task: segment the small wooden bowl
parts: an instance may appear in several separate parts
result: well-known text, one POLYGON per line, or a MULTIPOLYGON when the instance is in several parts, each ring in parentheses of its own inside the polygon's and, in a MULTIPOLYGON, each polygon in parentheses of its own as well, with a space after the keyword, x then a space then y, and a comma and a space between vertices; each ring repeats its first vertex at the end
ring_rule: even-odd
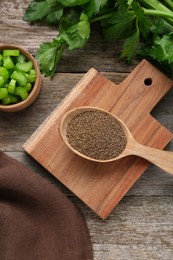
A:
POLYGON ((20 102, 15 104, 5 105, 0 104, 0 111, 9 112, 16 112, 24 109, 31 105, 34 102, 38 95, 40 91, 41 85, 41 75, 39 67, 36 61, 32 55, 27 51, 21 47, 16 45, 12 45, 2 44, 4 45, 0 45, 0 52, 6 49, 16 49, 20 50, 21 53, 26 56, 27 59, 32 61, 33 63, 34 68, 36 72, 36 80, 32 89, 26 100, 20 102))

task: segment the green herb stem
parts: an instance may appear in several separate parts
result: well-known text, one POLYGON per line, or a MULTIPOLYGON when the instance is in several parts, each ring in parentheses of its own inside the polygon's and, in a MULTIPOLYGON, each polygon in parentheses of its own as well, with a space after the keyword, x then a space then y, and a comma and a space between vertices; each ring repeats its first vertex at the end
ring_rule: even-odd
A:
POLYGON ((164 0, 165 3, 172 9, 173 9, 173 4, 172 0, 164 0))
POLYGON ((50 74, 51 78, 53 76, 56 70, 56 67, 61 58, 62 55, 65 48, 66 48, 66 44, 64 43, 63 42, 59 48, 58 47, 57 45, 57 49, 55 59, 55 64, 54 68, 53 68, 51 73, 50 74))
MULTIPOLYGON (((161 4, 157 4, 157 1, 149 0, 151 1, 147 2, 144 0, 142 1, 145 2, 151 7, 155 9, 148 9, 140 7, 143 9, 144 13, 145 14, 147 15, 160 16, 164 18, 169 18, 169 21, 172 25, 173 23, 173 12, 171 12, 168 8, 161 4)), ((91 18, 91 23, 97 22, 108 18, 112 16, 116 12, 109 12, 104 14, 103 14, 99 16, 95 17, 92 20, 91 18)), ((173 8, 173 3, 171 3, 172 5, 173 8)), ((134 11, 130 11, 128 12, 132 12, 134 11)), ((165 0, 168 1, 170 0, 165 0)))
POLYGON ((97 22, 108 18, 112 16, 112 15, 116 13, 114 12, 110 13, 106 13, 102 15, 95 17, 92 19, 91 18, 91 23, 97 22))
POLYGON ((168 13, 172 14, 172 11, 164 5, 158 1, 156 0, 139 0, 140 3, 150 7, 151 8, 156 9, 154 10, 159 10, 164 12, 168 12, 168 13))
POLYGON ((145 12, 143 13, 147 15, 160 16, 166 18, 171 18, 169 19, 172 24, 173 22, 173 12, 171 15, 170 13, 158 10, 155 10, 142 8, 142 10, 145 12))

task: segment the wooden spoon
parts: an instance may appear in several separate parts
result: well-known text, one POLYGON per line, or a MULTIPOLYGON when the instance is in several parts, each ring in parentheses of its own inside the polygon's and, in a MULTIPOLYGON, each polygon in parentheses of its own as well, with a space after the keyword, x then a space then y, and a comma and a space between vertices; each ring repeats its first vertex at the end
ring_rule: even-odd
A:
POLYGON ((149 161, 172 175, 173 175, 173 152, 165 151, 153 148, 143 145, 139 143, 135 140, 127 127, 120 119, 108 112, 100 108, 84 106, 85 107, 79 107, 71 110, 67 112, 64 116, 61 121, 60 129, 60 133, 63 140, 67 147, 69 147, 73 152, 86 159, 91 160, 97 162, 109 162, 117 160, 130 155, 133 155, 141 157, 149 161), (85 155, 80 152, 73 147, 72 147, 68 141, 66 134, 67 134, 67 127, 70 121, 76 116, 81 113, 82 113, 87 111, 98 111, 106 113, 110 115, 116 120, 120 123, 127 138, 127 143, 125 148, 119 156, 106 160, 99 160, 85 155))

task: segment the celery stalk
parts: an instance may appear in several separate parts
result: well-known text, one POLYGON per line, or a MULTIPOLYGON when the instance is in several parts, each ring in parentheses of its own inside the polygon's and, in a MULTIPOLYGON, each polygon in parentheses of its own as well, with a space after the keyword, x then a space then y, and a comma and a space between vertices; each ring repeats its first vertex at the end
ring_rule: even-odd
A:
POLYGON ((4 56, 3 60, 3 64, 4 68, 7 68, 5 69, 9 70, 14 68, 14 64, 10 56, 4 56))
POLYGON ((7 88, 0 88, 0 100, 1 100, 7 97, 8 96, 8 92, 7 88))
POLYGON ((9 74, 8 69, 7 71, 4 67, 0 67, 0 76, 2 76, 3 77, 5 82, 7 81, 9 77, 9 74))
POLYGON ((172 0, 164 0, 164 1, 169 7, 173 9, 173 4, 172 0))
POLYGON ((155 13, 154 11, 153 13, 153 17, 157 12, 158 17, 159 15, 159 10, 160 12, 160 16, 165 17, 166 20, 173 25, 173 12, 168 8, 164 5, 158 1, 156 0, 139 0, 140 3, 147 7, 151 8, 150 12, 150 16, 152 13, 152 9, 158 11, 155 13))
POLYGON ((19 99, 13 95, 9 93, 7 97, 6 95, 6 97, 2 99, 2 103, 3 105, 7 105, 17 103, 19 102, 19 99))
POLYGON ((33 68, 33 64, 32 61, 27 61, 29 62, 20 63, 16 63, 16 69, 20 71, 27 72, 28 72, 33 68))
POLYGON ((16 87, 13 94, 16 96, 20 96, 22 100, 23 100, 27 99, 28 95, 28 94, 25 88, 23 87, 19 87, 21 86, 17 87, 16 87))
POLYGON ((11 50, 3 50, 3 56, 19 56, 20 52, 20 51, 16 49, 15 51, 15 49, 13 50, 9 49, 11 50))
POLYGON ((5 83, 5 81, 3 77, 1 75, 0 78, 0 87, 3 87, 5 83))
POLYGON ((8 86, 8 92, 13 94, 16 86, 16 80, 12 79, 11 80, 8 86))
POLYGON ((19 71, 14 71, 11 76, 11 79, 13 79, 17 81, 20 86, 25 86, 27 83, 27 78, 23 72, 19 71))

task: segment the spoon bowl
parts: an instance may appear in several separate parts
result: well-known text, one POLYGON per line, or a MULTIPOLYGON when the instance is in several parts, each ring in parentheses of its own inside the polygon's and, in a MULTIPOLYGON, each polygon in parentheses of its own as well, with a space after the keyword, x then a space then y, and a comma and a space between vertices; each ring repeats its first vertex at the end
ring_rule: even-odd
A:
POLYGON ((98 108, 96 107, 84 106, 82 107, 78 107, 71 110, 66 113, 63 117, 61 121, 60 128, 60 134, 64 142, 69 149, 80 156, 86 159, 93 161, 102 163, 106 162, 110 162, 132 155, 138 156, 147 160, 159 167, 165 171, 173 175, 173 152, 165 151, 146 146, 139 143, 135 140, 127 126, 118 118, 112 114, 103 109, 98 108), (69 124, 73 118, 82 113, 86 112, 87 111, 96 111, 104 113, 110 116, 120 124, 123 131, 126 137, 126 143, 125 147, 122 151, 118 156, 103 160, 97 159, 82 153, 69 143, 69 141, 67 137, 67 131, 69 124))

